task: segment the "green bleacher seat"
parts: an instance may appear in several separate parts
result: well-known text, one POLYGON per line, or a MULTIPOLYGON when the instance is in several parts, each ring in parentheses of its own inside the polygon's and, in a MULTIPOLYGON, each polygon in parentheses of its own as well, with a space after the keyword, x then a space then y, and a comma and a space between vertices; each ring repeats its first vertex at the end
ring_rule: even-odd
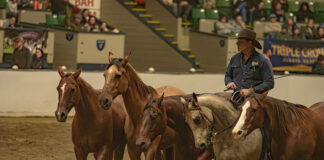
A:
POLYGON ((317 12, 315 15, 315 21, 316 23, 320 23, 324 22, 324 12, 317 12))
POLYGON ((228 18, 233 18, 234 14, 233 13, 233 9, 229 7, 219 7, 221 8, 217 8, 219 13, 219 15, 224 15, 228 18))
POLYGON ((193 19, 198 18, 198 19, 201 18, 205 18, 205 9, 197 8, 193 8, 192 11, 192 18, 195 18, 193 19))
POLYGON ((66 15, 58 15, 57 18, 59 26, 60 25, 64 26, 64 22, 66 15))
POLYGON ((232 7, 232 0, 216 0, 216 7, 232 7))
POLYGON ((324 3, 322 2, 315 2, 314 6, 315 4, 315 9, 314 7, 315 11, 316 12, 324 12, 324 3))
POLYGON ((6 4, 7 4, 6 0, 0 0, 0 8, 6 8, 6 4))
POLYGON ((198 31, 199 27, 199 19, 201 18, 205 18, 205 9, 197 8, 193 8, 192 11, 193 26, 193 30, 198 31))
POLYGON ((262 1, 264 2, 264 9, 267 10, 271 10, 272 9, 272 5, 271 1, 267 0, 262 1))
POLYGON ((309 5, 309 9, 313 12, 315 12, 315 9, 314 2, 310 2, 308 3, 309 5))
POLYGON ((291 12, 286 12, 285 15, 285 19, 287 19, 289 17, 293 17, 295 14, 291 12))
POLYGON ((46 14, 46 24, 49 25, 59 25, 59 21, 58 20, 57 15, 46 14))
POLYGON ((289 5, 288 9, 288 13, 289 12, 297 13, 300 7, 301 3, 302 2, 296 1, 288 1, 288 7, 289 5))
POLYGON ((206 9, 205 11, 205 15, 207 19, 219 19, 219 14, 217 9, 206 9))

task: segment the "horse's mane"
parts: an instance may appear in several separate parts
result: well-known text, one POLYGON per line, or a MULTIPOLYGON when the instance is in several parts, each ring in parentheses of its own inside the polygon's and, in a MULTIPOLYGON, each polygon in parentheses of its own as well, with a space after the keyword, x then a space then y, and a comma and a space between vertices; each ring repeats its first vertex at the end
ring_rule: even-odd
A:
POLYGON ((223 124, 216 124, 218 125, 222 125, 219 127, 223 128, 228 126, 232 124, 236 119, 239 116, 238 111, 236 111, 232 104, 226 99, 222 97, 216 95, 210 94, 206 94, 198 96, 198 103, 199 103, 201 107, 206 107, 213 111, 214 116, 223 124))
POLYGON ((252 97, 250 98, 255 98, 260 105, 263 106, 270 106, 272 109, 271 117, 272 116, 270 124, 272 126, 272 130, 274 133, 278 133, 280 135, 286 135, 293 132, 293 129, 296 129, 297 126, 302 126, 307 125, 307 122, 311 121, 313 115, 313 111, 303 105, 297 104, 292 103, 274 98, 270 97, 268 97, 261 99, 261 95, 257 95, 255 94, 250 96, 252 97))
MULTIPOLYGON (((156 90, 152 87, 145 84, 138 75, 133 67, 128 63, 125 68, 127 77, 129 81, 132 81, 135 85, 136 89, 139 93, 139 95, 143 98, 148 98, 146 97, 150 94, 157 94, 156 90)), ((122 59, 120 59, 114 58, 112 62, 107 66, 107 70, 110 66, 115 65, 119 68, 120 66, 121 68, 121 63, 122 59)))
POLYGON ((150 94, 157 94, 156 90, 152 87, 145 84, 138 75, 133 67, 129 64, 127 64, 125 68, 126 70, 127 75, 129 80, 133 82, 135 86, 137 91, 138 91, 140 96, 143 98, 148 98, 146 97, 150 94))

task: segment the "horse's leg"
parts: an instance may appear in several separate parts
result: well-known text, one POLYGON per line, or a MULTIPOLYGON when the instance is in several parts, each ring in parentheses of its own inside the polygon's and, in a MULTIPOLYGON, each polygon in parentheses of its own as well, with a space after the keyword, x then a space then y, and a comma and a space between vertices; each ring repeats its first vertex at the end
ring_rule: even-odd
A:
POLYGON ((123 160, 124 152, 126 143, 123 142, 123 143, 118 146, 114 152, 114 160, 123 160))
POLYGON ((74 145, 74 149, 76 157, 77 160, 86 160, 87 158, 88 152, 85 152, 82 148, 78 146, 79 147, 75 146, 74 145))
POLYGON ((129 143, 128 145, 127 143, 127 148, 129 156, 131 160, 140 160, 141 153, 135 144, 129 143))
POLYGON ((96 155, 97 155, 96 158, 96 160, 112 160, 113 158, 113 152, 107 147, 109 146, 105 146, 101 147, 99 151, 96 155))
POLYGON ((213 156, 213 152, 212 149, 213 151, 212 144, 210 147, 206 149, 201 153, 197 159, 198 160, 211 160, 212 159, 214 155, 213 156))
POLYGON ((156 137, 149 148, 146 155, 146 160, 153 160, 155 159, 160 160, 161 158, 161 153, 159 149, 159 145, 162 137, 162 135, 160 135, 156 137))
POLYGON ((173 160, 173 156, 174 150, 173 149, 175 148, 171 147, 169 148, 167 148, 164 153, 165 157, 164 155, 165 160, 173 160))

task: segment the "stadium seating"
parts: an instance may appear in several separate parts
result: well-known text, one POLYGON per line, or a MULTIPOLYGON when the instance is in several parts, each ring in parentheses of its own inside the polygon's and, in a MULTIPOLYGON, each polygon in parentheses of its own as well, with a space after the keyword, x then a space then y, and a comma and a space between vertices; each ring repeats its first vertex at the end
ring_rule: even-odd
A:
POLYGON ((233 18, 233 13, 232 2, 233 4, 232 0, 216 0, 216 6, 220 15, 224 15, 228 17, 229 18, 233 18))
POLYGON ((205 9, 195 8, 193 8, 192 11, 193 27, 193 30, 197 31, 199 26, 199 19, 204 18, 205 18, 205 9))
POLYGON ((324 22, 324 3, 322 2, 316 2, 315 5, 315 9, 314 7, 315 13, 315 22, 322 23, 320 22, 324 22))
POLYGON ((0 0, 0 8, 6 8, 7 1, 5 0, 0 0))
POLYGON ((64 23, 65 15, 56 15, 46 14, 46 23, 47 25, 56 26, 64 26, 64 23))
POLYGON ((302 4, 298 1, 288 1, 288 7, 289 5, 288 10, 288 12, 297 13, 300 7, 300 4, 302 4))
POLYGON ((218 10, 214 9, 206 9, 205 12, 205 17, 208 19, 219 19, 219 14, 218 10))
POLYGON ((266 13, 267 17, 269 16, 272 10, 272 4, 270 0, 263 0, 264 4, 264 9, 266 13))

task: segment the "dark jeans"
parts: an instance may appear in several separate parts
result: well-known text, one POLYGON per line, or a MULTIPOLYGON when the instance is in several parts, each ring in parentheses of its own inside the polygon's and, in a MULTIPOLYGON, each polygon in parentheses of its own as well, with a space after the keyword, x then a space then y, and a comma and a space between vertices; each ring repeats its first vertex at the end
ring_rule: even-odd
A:
POLYGON ((178 5, 178 15, 176 16, 181 17, 182 17, 183 22, 184 21, 188 21, 189 19, 190 14, 191 12, 192 6, 189 4, 185 6, 182 6, 178 5))

